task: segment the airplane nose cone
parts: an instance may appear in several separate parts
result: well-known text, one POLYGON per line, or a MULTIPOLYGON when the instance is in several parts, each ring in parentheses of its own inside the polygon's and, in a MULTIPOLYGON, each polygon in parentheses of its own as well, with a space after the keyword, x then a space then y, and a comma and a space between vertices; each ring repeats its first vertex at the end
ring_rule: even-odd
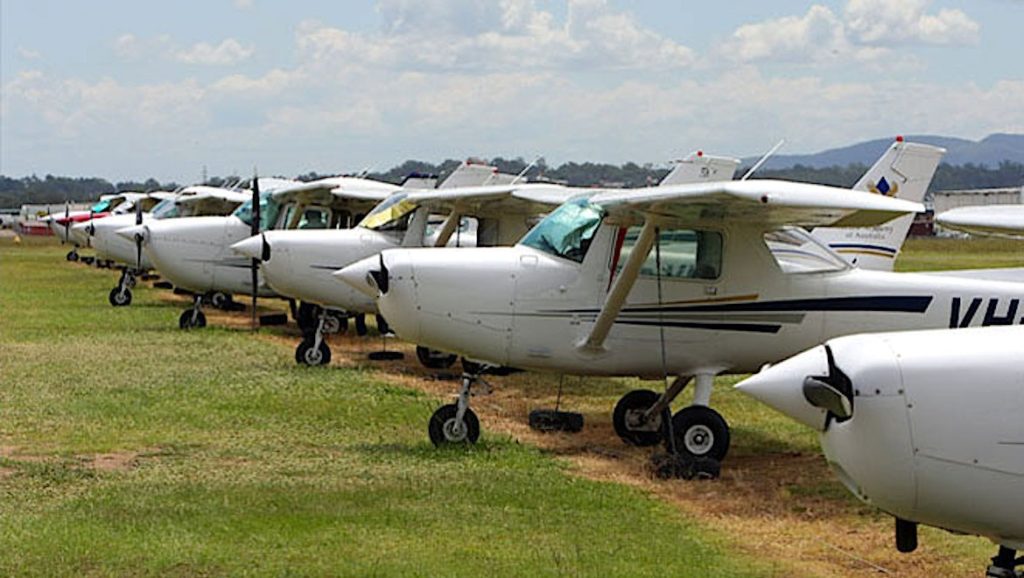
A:
POLYGON ((134 243, 138 237, 144 242, 148 239, 148 229, 146 225, 136 225, 117 230, 116 234, 134 243))
POLYGON ((738 383, 735 388, 803 424, 820 431, 824 430, 826 411, 811 404, 804 394, 804 385, 806 378, 814 376, 824 376, 829 374, 828 358, 824 346, 818 346, 772 366, 768 367, 738 383))
POLYGON ((383 255, 376 255, 356 262, 333 273, 332 276, 342 282, 346 283, 372 298, 377 298, 379 294, 387 292, 386 269, 383 264, 383 255), (382 280, 384 287, 381 288, 382 280))
POLYGON ((240 254, 245 256, 263 261, 269 261, 271 253, 271 247, 263 234, 253 236, 232 245, 231 249, 240 254))

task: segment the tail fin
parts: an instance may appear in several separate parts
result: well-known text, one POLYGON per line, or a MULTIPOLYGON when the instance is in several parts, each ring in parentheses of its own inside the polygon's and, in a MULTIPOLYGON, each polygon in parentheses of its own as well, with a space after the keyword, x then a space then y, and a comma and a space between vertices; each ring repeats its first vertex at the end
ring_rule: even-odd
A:
POLYGON ((493 184, 507 184, 515 179, 514 175, 502 175, 496 167, 473 160, 466 160, 436 187, 440 189, 448 189, 462 187, 481 186, 493 184))
MULTIPOLYGON (((945 149, 923 144, 903 142, 902 138, 898 138, 854 186, 854 190, 868 191, 915 202, 921 202, 930 184, 945 149)), ((914 215, 906 215, 880 226, 868 228, 819 228, 814 230, 813 236, 852 263, 866 269, 890 271, 908 234, 914 215)))
POLYGON ((740 159, 707 155, 699 151, 683 159, 676 161, 674 167, 661 181, 658 186, 663 186, 704 182, 732 180, 736 170, 740 163, 740 159))
POLYGON ((435 189, 438 183, 438 179, 437 175, 415 172, 413 172, 406 176, 405 180, 401 183, 401 187, 405 189, 435 189))

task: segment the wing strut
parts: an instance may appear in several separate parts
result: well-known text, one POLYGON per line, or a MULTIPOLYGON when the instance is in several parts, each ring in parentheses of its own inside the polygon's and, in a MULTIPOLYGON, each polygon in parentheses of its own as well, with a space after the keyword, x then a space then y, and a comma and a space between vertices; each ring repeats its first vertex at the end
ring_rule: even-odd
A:
POLYGON ((442 247, 446 246, 452 235, 455 231, 459 224, 461 219, 461 214, 457 209, 453 209, 444 222, 434 245, 436 247, 442 247))
POLYGON ((604 342, 624 304, 627 297, 639 275, 641 266, 652 249, 656 236, 657 225, 652 218, 648 218, 641 230, 637 241, 624 265, 620 274, 616 277, 603 306, 588 337, 580 345, 580 349, 598 350, 602 349, 604 342))

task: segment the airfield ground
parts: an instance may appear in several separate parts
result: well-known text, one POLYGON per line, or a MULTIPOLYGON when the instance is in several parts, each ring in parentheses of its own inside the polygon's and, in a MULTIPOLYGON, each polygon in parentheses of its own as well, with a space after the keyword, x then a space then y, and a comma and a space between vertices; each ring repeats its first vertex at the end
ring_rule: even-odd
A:
MULTIPOLYGON (((715 405, 734 426, 733 446, 719 481, 655 481, 644 472, 649 451, 626 447, 613 436, 608 413, 620 394, 638 385, 632 380, 566 378, 562 406, 586 414, 587 427, 580 435, 536 434, 525 425, 528 410, 553 405, 559 378, 527 374, 495 379, 495 394, 474 399, 485 433, 477 447, 435 450, 426 439, 425 424, 432 411, 457 385, 418 367, 408 345, 388 344, 407 352, 407 361, 373 365, 365 357, 380 341, 344 335, 331 338, 335 361, 327 368, 297 368, 291 355, 298 338, 293 329, 273 328, 251 335, 247 314, 209 313, 210 328, 188 333, 177 330, 177 317, 185 301, 166 292, 139 287, 132 307, 114 310, 105 301, 116 275, 62 260, 66 250, 51 240, 1 238, 0 255, 0 575, 124 575, 575 576, 978 576, 995 548, 985 541, 924 528, 918 553, 900 556, 891 546, 891 519, 855 501, 826 470, 814 434, 731 390, 735 377, 718 380, 715 405)), ((898 266, 903 270, 1024 265, 1020 246, 1001 241, 911 240, 898 266)))

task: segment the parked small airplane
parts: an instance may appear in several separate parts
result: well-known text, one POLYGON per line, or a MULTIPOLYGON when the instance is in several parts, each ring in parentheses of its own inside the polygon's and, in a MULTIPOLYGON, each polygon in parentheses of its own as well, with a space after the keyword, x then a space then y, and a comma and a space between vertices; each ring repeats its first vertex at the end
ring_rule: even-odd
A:
MULTIPOLYGON (((371 211, 357 227, 349 230, 308 230, 268 231, 235 244, 233 248, 239 253, 262 261, 261 267, 267 284, 279 294, 318 305, 319 320, 296 348, 296 362, 309 365, 329 364, 331 352, 323 337, 330 312, 371 314, 377 312, 374 300, 349 285, 338 283, 332 276, 333 272, 359 260, 393 247, 511 245, 525 233, 540 214, 547 212, 580 191, 553 185, 514 186, 517 176, 498 173, 496 168, 467 160, 433 191, 412 191, 407 188, 391 196, 371 211), (437 231, 430 232, 427 227, 428 214, 446 214, 446 219, 437 231), (460 233, 470 218, 478 222, 476 232, 470 240, 460 233)), ((689 182, 701 179, 729 180, 739 160, 700 153, 678 162, 662 182, 689 182)), ((416 355, 426 367, 444 367, 454 362, 455 357, 418 346, 416 355)))
MULTIPOLYGON (((737 388, 818 432, 829 466, 852 494, 896 517, 896 545, 904 553, 917 548, 917 523, 987 537, 1001 546, 986 576, 1005 578, 1019 578, 1014 568, 1024 563, 1015 553, 1024 548, 1024 409, 1024 328, 1017 326, 868 334, 840 337, 770 367, 738 384, 737 388)), ((1008 314, 1014 314, 1020 299, 1013 299, 1008 314)))
MULTIPOLYGON (((896 517, 896 545, 901 552, 915 550, 918 523, 987 537, 1001 546, 986 575, 995 578, 1020 578, 1015 568, 1024 564, 1015 552, 1024 548, 1024 388, 1024 327, 1018 326, 853 335, 837 338, 766 369, 736 385, 738 389, 818 431, 829 465, 852 494, 896 517)), ((1019 206, 957 208, 936 217, 942 225, 973 234, 1024 237, 1024 212, 1019 206)), ((1017 322, 1019 299, 1013 299, 998 323, 1011 325, 1017 322)), ((975 296, 966 309, 980 309, 983 299, 975 296)))
POLYGON ((275 179, 259 178, 260 200, 256 211, 260 219, 254 226, 253 205, 251 198, 228 217, 190 217, 146 223, 120 230, 118 234, 131 240, 140 239, 145 254, 161 275, 177 287, 193 292, 195 296, 193 306, 180 315, 179 327, 186 329, 204 327, 207 321, 201 309, 204 295, 244 293, 268 297, 277 295, 257 275, 254 287, 251 260, 238 255, 229 247, 258 231, 275 228, 320 228, 349 227, 368 210, 400 187, 386 183, 353 177, 334 177, 305 183, 275 179))
POLYGON ((154 220, 169 219, 193 216, 227 215, 251 197, 248 193, 237 190, 196 185, 183 188, 175 193, 152 193, 155 197, 164 199, 149 211, 139 214, 135 213, 111 215, 102 219, 93 219, 72 226, 72 233, 84 235, 96 252, 97 259, 108 261, 120 266, 122 273, 117 285, 109 292, 108 299, 112 306, 128 306, 132 299, 131 288, 135 286, 136 276, 154 267, 142 251, 138 240, 126 238, 116 233, 122 229, 154 220))
MULTIPOLYGON (((613 416, 615 430, 626 442, 652 446, 664 438, 683 456, 721 461, 729 448, 729 429, 723 417, 708 406, 715 374, 747 372, 835 336, 863 331, 995 324, 1020 293, 1020 284, 863 270, 849 265, 823 246, 820 254, 833 256, 815 269, 788 269, 766 246, 782 232, 800 238, 800 231, 785 226, 872 226, 921 209, 919 204, 845 189, 776 181, 745 181, 595 193, 560 206, 512 248, 462 249, 393 249, 345 268, 336 275, 377 298, 378 308, 401 338, 500 366, 578 374, 678 378, 661 394, 641 389, 622 397, 613 416), (693 376, 696 381, 694 403, 667 420, 667 408, 693 376), (984 316, 959 305, 979 293, 991 299, 984 316), (669 424, 672 435, 662 436, 663 422, 669 424)), ((431 439, 436 443, 474 441, 480 430, 468 406, 475 375, 465 377, 458 402, 441 408, 430 422, 431 439)), ((943 150, 920 145, 912 156, 938 156, 943 150)), ((893 172, 886 180, 899 184, 910 172, 893 172)), ((935 165, 908 160, 904 167, 935 165)))
MULTIPOLYGON (((124 214, 133 210, 136 201, 147 197, 146 193, 128 192, 101 195, 99 200, 87 210, 70 211, 70 206, 66 204, 63 212, 54 212, 40 219, 41 222, 46 222, 54 234, 63 243, 69 243, 74 246, 65 258, 69 261, 78 261, 80 256, 77 250, 88 245, 88 237, 74 234, 71 228, 77 223, 102 218, 114 214, 124 214)), ((160 200, 154 200, 145 204, 147 208, 156 204, 160 200)))

